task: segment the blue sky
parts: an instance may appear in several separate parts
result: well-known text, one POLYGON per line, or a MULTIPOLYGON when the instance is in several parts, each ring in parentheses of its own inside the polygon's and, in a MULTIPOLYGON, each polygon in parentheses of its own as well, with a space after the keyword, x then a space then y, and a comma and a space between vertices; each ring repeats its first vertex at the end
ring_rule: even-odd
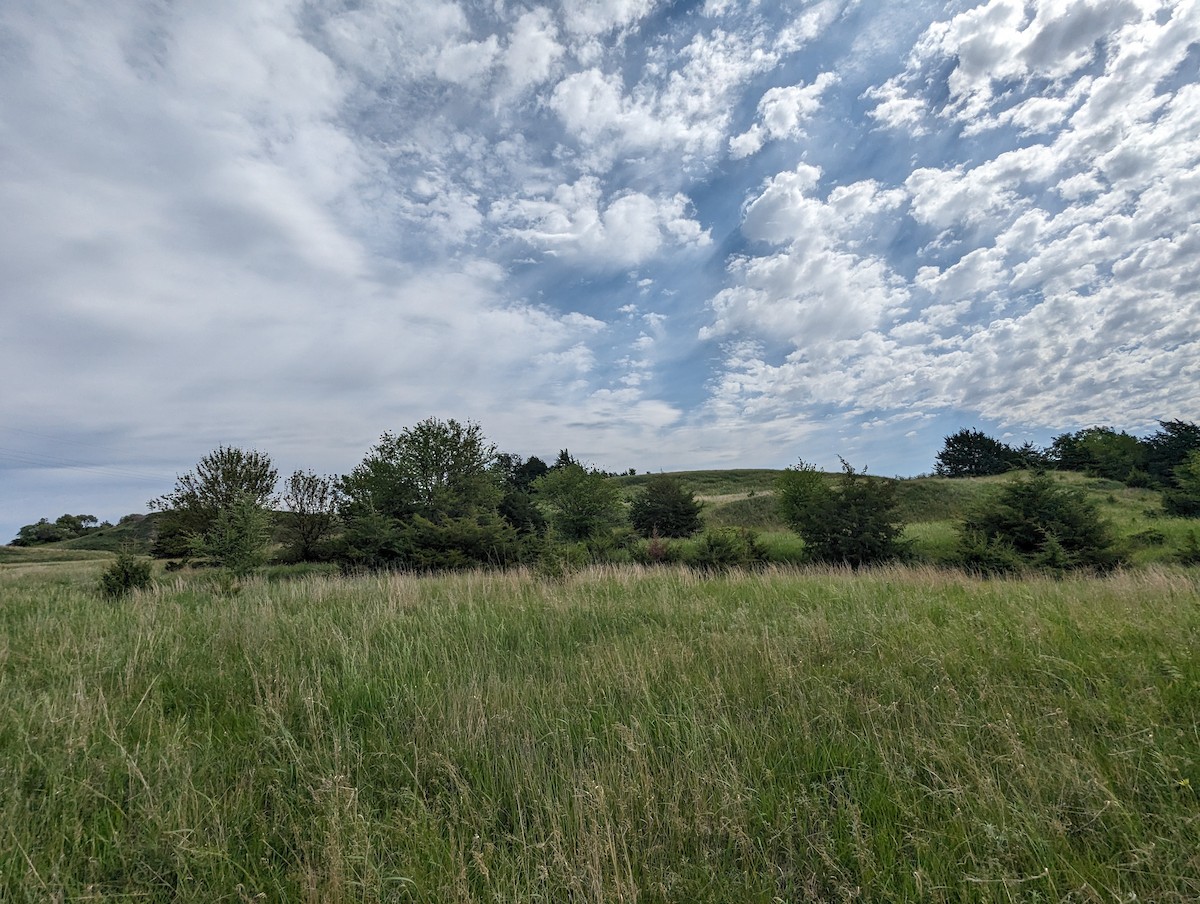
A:
POLYGON ((200 3, 7 0, 0 8, 0 285, 0 534, 68 510, 111 518, 140 510, 219 443, 269 451, 281 469, 347 473, 383 432, 432 416, 475 420, 502 449, 550 457, 564 447, 604 468, 642 470, 850 462, 884 475, 928 472, 944 435, 971 425, 1019 443, 1098 423, 1146 434, 1162 419, 1200 416, 1200 6, 1185 0, 996 0, 950 3, 567 0, 554 4, 428 0, 216 0, 200 3))

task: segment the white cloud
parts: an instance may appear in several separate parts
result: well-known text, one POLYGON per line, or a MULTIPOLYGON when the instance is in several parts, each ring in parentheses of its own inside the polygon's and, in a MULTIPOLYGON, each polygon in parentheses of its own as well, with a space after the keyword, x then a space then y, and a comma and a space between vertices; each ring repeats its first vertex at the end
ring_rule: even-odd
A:
POLYGON ((689 214, 689 203, 683 195, 653 198, 638 192, 625 192, 605 201, 598 179, 587 177, 574 183, 558 185, 549 196, 541 199, 517 199, 496 203, 491 212, 492 219, 503 225, 509 235, 519 238, 547 253, 562 255, 600 267, 625 267, 640 264, 655 257, 668 245, 679 247, 703 247, 711 241, 709 234, 689 214))
POLYGON ((547 11, 539 9, 525 13, 517 20, 501 59, 507 74, 507 81, 513 91, 520 92, 544 82, 552 76, 556 64, 565 51, 557 40, 557 29, 547 11))
POLYGON ((702 338, 709 339, 745 331, 751 335, 768 335, 824 357, 830 341, 857 336, 875 327, 906 303, 909 294, 883 258, 856 249, 855 236, 864 224, 894 208, 900 197, 894 192, 879 192, 873 184, 850 186, 822 201, 815 193, 821 174, 818 168, 802 164, 796 170, 776 175, 746 208, 741 230, 747 237, 784 246, 780 251, 760 256, 735 258, 729 269, 735 285, 719 293, 710 301, 715 321, 701 331, 702 338))
POLYGON ((730 139, 729 144, 731 156, 741 158, 758 152, 767 140, 804 137, 803 124, 819 110, 823 92, 838 80, 836 74, 827 72, 822 74, 811 84, 772 88, 764 94, 758 105, 758 120, 748 131, 730 139))
POLYGON ((698 35, 677 54, 683 65, 668 65, 665 49, 652 54, 642 80, 627 94, 621 76, 596 67, 566 76, 556 87, 548 103, 569 131, 584 146, 594 168, 605 169, 620 155, 634 153, 683 154, 683 166, 712 157, 724 144, 736 91, 752 76, 770 69, 779 56, 762 48, 762 37, 748 38, 718 30, 709 35, 698 35))
POLYGON ((601 35, 614 29, 626 27, 647 15, 655 5, 655 0, 563 0, 563 17, 566 29, 573 34, 585 36, 601 35))

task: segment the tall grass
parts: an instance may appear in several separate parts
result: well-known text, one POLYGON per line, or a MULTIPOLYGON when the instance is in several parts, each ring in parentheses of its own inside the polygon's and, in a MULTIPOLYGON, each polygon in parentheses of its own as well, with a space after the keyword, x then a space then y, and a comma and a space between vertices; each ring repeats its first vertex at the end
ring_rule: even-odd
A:
POLYGON ((1193 901, 1200 898, 1200 662, 1196 572, 1151 569, 1099 579, 981 581, 952 572, 894 568, 868 572, 784 571, 702 578, 683 570, 596 569, 550 583, 522 573, 303 579, 219 588, 179 578, 115 604, 96 597, 85 574, 0 573, 0 900, 563 902, 996 901, 1193 901))

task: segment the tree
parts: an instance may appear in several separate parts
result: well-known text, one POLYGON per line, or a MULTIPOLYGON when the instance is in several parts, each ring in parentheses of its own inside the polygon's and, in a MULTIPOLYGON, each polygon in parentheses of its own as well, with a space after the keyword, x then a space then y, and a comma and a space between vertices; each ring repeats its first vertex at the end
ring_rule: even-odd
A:
POLYGON ((1059 470, 1077 471, 1109 479, 1125 481, 1132 473, 1140 471, 1144 466, 1146 449, 1140 440, 1125 432, 1119 432, 1110 427, 1094 426, 1076 432, 1059 435, 1052 440, 1049 458, 1059 470))
POLYGON ((368 567, 395 567, 427 570, 504 563, 519 556, 516 530, 498 514, 502 497, 500 478, 495 468, 496 451, 476 424, 430 418, 396 434, 384 433, 359 466, 340 480, 341 512, 344 521, 343 556, 347 563, 368 567))
POLYGON ((619 524, 623 515, 619 493, 615 484, 599 474, 586 471, 578 462, 556 466, 534 483, 536 497, 549 508, 551 524, 560 537, 571 542, 588 540, 619 524))
POLYGON ((297 470, 285 482, 282 499, 285 509, 279 517, 281 537, 294 561, 317 561, 325 556, 323 545, 335 529, 340 496, 335 478, 297 470))
POLYGON ((17 536, 9 545, 15 546, 32 546, 63 541, 82 536, 98 528, 98 520, 95 515, 81 514, 77 515, 63 514, 52 523, 46 518, 39 519, 35 524, 25 525, 19 528, 17 536))
POLYGON ((1174 486, 1164 491, 1164 508, 1168 513, 1185 517, 1200 517, 1200 449, 1188 453, 1183 462, 1176 466, 1173 471, 1174 486))
POLYGON ((935 473, 940 476, 955 478, 1001 474, 1020 466, 1022 462, 1021 453, 1006 444, 973 429, 964 429, 945 438, 943 448, 936 457, 935 473))
POLYGON ((466 516, 480 509, 493 510, 501 498, 498 483, 490 468, 496 453, 495 446, 487 442, 478 424, 429 418, 396 434, 385 432, 360 464, 340 481, 344 512, 351 514, 370 508, 392 518, 405 519, 418 515, 431 519, 466 516))
POLYGON ((245 575, 265 562, 267 546, 271 538, 271 514, 247 493, 227 508, 222 508, 206 530, 190 539, 190 552, 223 567, 235 575, 245 575))
POLYGON ((269 538, 269 510, 274 504, 278 474, 267 453, 222 446, 200 459, 195 470, 177 478, 175 489, 149 503, 151 508, 165 512, 167 516, 155 545, 157 555, 176 555, 203 554, 219 564, 242 568, 243 564, 259 558, 269 538))
POLYGON ((816 561, 850 565, 855 568, 901 556, 905 551, 901 538, 903 524, 899 519, 895 482, 869 477, 842 460, 843 471, 833 486, 814 466, 802 461, 785 471, 777 481, 777 503, 781 517, 804 541, 807 554, 816 561))
POLYGON ((1077 567, 1109 568, 1117 562, 1109 526, 1100 518, 1098 508, 1081 490, 1061 485, 1043 471, 1027 477, 1019 477, 997 491, 964 517, 959 527, 959 548, 964 564, 989 570, 1005 570, 1024 565, 1060 570, 1077 567))
POLYGON ((503 494, 499 508, 500 513, 521 535, 544 534, 547 522, 533 499, 533 483, 550 470, 543 460, 535 456, 525 459, 514 453, 499 453, 495 459, 494 470, 498 474, 503 494))
POLYGON ((649 480, 631 502, 629 514, 630 521, 637 532, 645 538, 654 535, 673 538, 688 537, 700 530, 702 523, 700 515, 703 504, 697 501, 693 492, 684 489, 678 479, 667 475, 656 475, 649 480))
POLYGON ((1200 425, 1175 419, 1168 421, 1159 421, 1159 430, 1144 441, 1146 452, 1145 468, 1159 485, 1171 486, 1174 470, 1182 464, 1191 452, 1200 450, 1200 425))

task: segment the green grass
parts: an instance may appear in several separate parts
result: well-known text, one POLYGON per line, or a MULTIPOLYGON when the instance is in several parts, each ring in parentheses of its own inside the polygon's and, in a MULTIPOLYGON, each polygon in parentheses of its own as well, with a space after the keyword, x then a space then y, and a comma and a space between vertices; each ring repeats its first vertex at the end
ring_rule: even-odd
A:
POLYGON ((91 590, 102 562, 0 571, 0 900, 561 902, 1040 901, 1194 901, 1200 898, 1200 582, 1195 571, 1149 568, 1104 578, 982 580, 934 569, 766 572, 705 579, 684 570, 593 570, 548 583, 520 573, 253 580, 238 588, 176 577, 114 605, 91 590))

